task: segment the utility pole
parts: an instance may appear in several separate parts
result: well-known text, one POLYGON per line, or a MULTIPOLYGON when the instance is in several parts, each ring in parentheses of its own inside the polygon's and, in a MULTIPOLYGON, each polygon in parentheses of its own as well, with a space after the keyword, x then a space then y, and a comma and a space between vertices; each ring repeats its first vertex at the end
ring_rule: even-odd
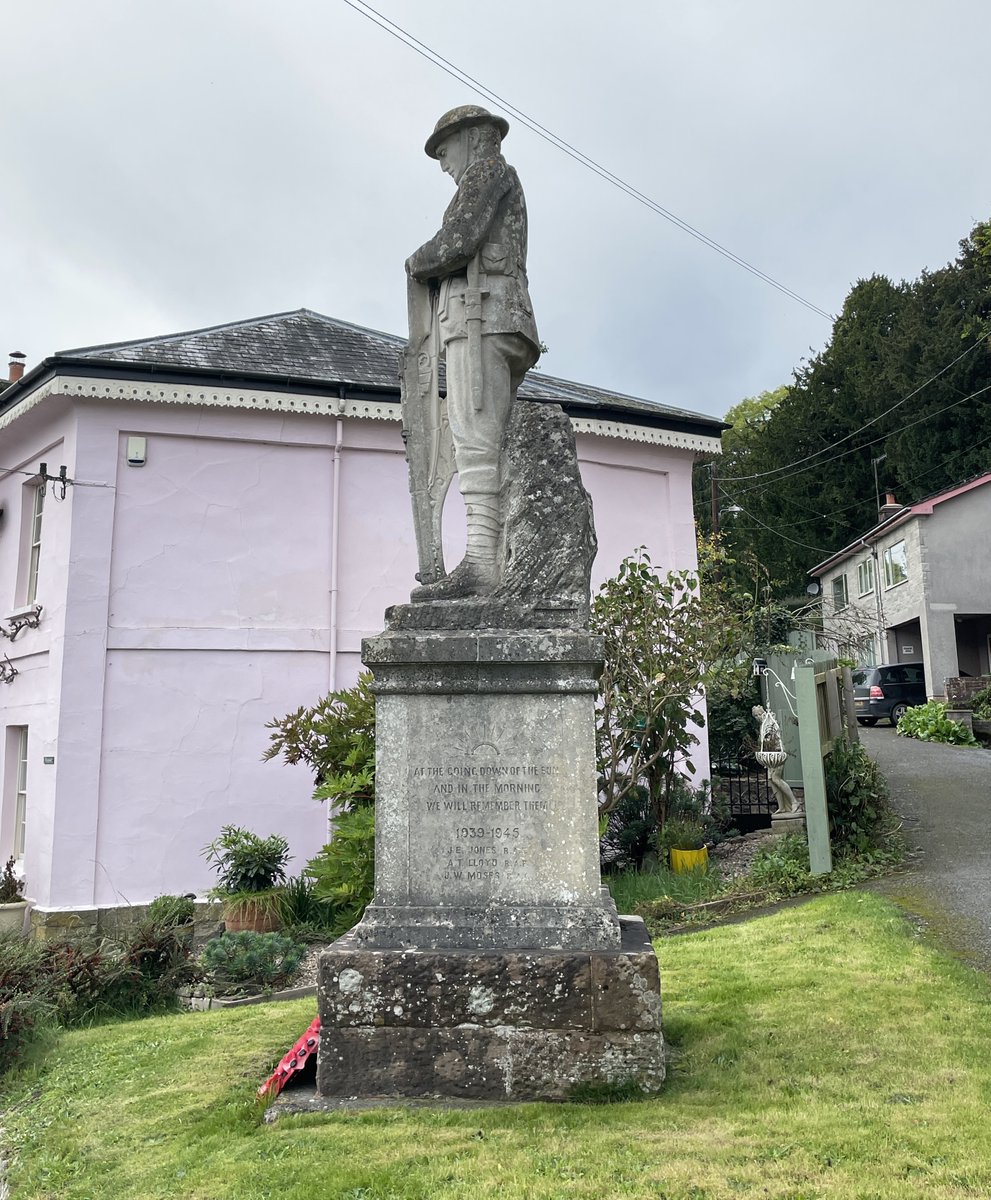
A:
POLYGON ((876 509, 878 517, 880 517, 880 496, 877 467, 879 463, 886 459, 886 454, 883 454, 878 457, 871 460, 873 469, 875 489, 876 509))
POLYGON ((719 502, 718 487, 717 464, 714 458, 710 463, 710 480, 711 496, 710 500, 711 506, 711 522, 713 535, 718 535, 720 531, 719 522, 719 502))

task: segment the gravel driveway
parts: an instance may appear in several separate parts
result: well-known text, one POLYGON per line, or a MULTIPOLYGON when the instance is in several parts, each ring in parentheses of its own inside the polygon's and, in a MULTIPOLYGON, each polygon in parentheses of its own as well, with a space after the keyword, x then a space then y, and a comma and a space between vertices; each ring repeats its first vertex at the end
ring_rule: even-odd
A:
POLYGON ((907 845, 913 852, 907 869, 880 882, 878 887, 931 927, 933 932, 969 961, 991 970, 991 750, 938 745, 898 736, 889 726, 860 729, 863 744, 888 778, 895 807, 902 818, 907 845))

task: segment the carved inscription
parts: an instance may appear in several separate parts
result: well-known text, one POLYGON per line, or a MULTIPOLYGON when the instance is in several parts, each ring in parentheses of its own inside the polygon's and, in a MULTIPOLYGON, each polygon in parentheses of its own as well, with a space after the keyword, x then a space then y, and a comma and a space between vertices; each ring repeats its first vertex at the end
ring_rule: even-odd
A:
POLYGON ((544 841, 544 825, 550 808, 551 782, 559 767, 545 763, 471 761, 471 757, 461 761, 413 765, 410 769, 411 810, 418 813, 420 827, 429 828, 444 886, 456 892, 463 886, 485 885, 494 889, 523 880, 533 869, 533 853, 544 841))

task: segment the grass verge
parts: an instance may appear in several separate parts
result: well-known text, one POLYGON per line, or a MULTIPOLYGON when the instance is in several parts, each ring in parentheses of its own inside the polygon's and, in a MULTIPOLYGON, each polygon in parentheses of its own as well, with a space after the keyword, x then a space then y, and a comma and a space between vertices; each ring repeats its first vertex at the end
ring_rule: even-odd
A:
POLYGON ((836 855, 831 873, 817 876, 810 875, 808 848, 805 838, 792 835, 775 840, 759 851, 748 873, 727 879, 722 878, 718 862, 712 863, 708 870, 678 874, 661 865, 649 871, 627 871, 604 877, 620 912, 640 915, 655 935, 705 925, 731 914, 743 913, 790 897, 848 890, 889 872, 903 860, 903 850, 897 839, 889 839, 888 848, 857 854, 836 855))
POLYGON ((535 1105, 466 1111, 388 1109, 356 1114, 293 1117, 265 1127, 253 1098, 255 1085, 313 1014, 307 1002, 152 1019, 67 1033, 43 1065, 9 1083, 4 1124, 13 1149, 12 1192, 19 1200, 160 1200, 265 1200, 441 1200, 630 1198, 637 1200, 700 1200, 924 1197, 951 1200, 991 1193, 991 1126, 985 1117, 991 1093, 991 989, 986 978, 923 945, 895 907, 877 896, 855 892, 823 897, 764 919, 663 941, 659 949, 672 1062, 665 1092, 654 1100, 598 1105, 535 1105))

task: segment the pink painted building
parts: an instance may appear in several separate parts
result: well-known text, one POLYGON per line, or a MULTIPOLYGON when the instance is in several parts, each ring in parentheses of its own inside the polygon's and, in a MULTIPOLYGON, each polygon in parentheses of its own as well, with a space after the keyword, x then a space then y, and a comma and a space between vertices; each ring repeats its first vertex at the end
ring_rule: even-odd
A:
MULTIPOLYGON (((381 630, 385 606, 408 599, 416 562, 399 414, 397 357, 402 340, 302 310, 199 331, 54 354, 0 394, 0 690, 2 708, 0 855, 17 857, 39 915, 143 903, 164 892, 206 891, 214 880, 199 851, 227 822, 288 836, 299 870, 325 841, 327 813, 312 798, 308 771, 262 762, 268 720, 355 681, 362 637, 381 630)), ((661 568, 696 564, 690 471, 697 453, 718 450, 721 421, 534 373, 520 391, 527 400, 561 402, 575 424, 584 482, 593 497, 599 545, 593 587, 642 543, 661 568)), ((460 558, 455 492, 448 562, 460 558)))

